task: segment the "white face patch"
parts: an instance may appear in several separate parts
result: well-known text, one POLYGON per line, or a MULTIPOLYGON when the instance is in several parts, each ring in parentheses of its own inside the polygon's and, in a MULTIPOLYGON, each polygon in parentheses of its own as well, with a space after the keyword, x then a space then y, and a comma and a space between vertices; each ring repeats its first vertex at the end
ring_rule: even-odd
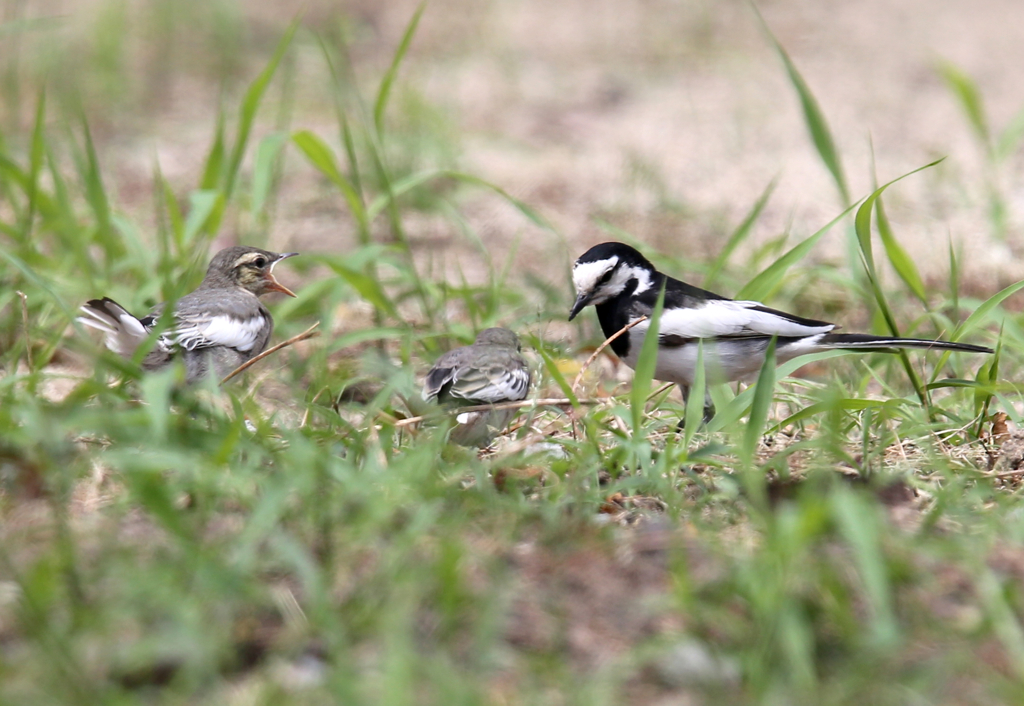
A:
POLYGON ((575 288, 578 295, 593 292, 596 288, 599 281, 606 273, 618 264, 618 257, 613 257, 607 259, 590 262, 577 262, 573 269, 573 279, 575 288))
POLYGON ((622 293, 627 287, 630 280, 636 280, 637 284, 633 294, 641 293, 653 287, 650 270, 636 266, 620 266, 615 269, 619 262, 617 256, 603 260, 575 264, 573 272, 573 279, 577 294, 592 294, 591 304, 600 304, 622 293), (613 268, 614 272, 607 281, 601 282, 602 278, 613 268))

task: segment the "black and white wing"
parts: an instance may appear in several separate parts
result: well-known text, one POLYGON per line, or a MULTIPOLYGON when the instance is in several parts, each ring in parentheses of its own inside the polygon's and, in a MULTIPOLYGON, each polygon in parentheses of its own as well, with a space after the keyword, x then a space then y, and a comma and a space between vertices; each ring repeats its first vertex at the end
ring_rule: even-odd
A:
POLYGON ((131 357, 140 344, 148 337, 153 325, 152 316, 140 320, 110 298, 89 300, 79 308, 82 313, 76 320, 83 325, 105 333, 104 343, 108 349, 124 357, 131 357))
MULTIPOLYGON (((661 320, 659 337, 668 344, 685 342, 693 339, 768 337, 803 337, 826 333, 834 329, 834 324, 799 317, 766 307, 757 302, 718 299, 706 301, 696 306, 664 309, 661 320)), ((649 325, 645 322, 637 327, 642 333, 649 325)))
MULTIPOLYGON (((207 301, 191 299, 194 295, 181 299, 175 311, 173 326, 159 335, 154 351, 166 356, 172 354, 178 348, 188 351, 221 346, 231 348, 242 353, 258 354, 269 338, 272 328, 272 321, 268 313, 252 295, 236 296, 232 293, 207 301)), ((159 320, 164 305, 157 306, 148 316, 138 319, 112 300, 105 298, 101 300, 91 300, 81 307, 82 315, 77 319, 80 323, 104 332, 106 347, 125 357, 130 357, 151 332, 159 320)))

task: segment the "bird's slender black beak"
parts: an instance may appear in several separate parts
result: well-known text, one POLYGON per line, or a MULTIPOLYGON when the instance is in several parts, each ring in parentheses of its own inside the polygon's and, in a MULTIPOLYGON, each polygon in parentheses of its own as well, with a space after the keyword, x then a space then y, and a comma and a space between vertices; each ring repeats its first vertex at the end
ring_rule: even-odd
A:
POLYGON ((577 297, 569 315, 568 320, 571 321, 589 304, 592 297, 592 293, 580 293, 577 297))
POLYGON ((272 273, 274 266, 285 259, 298 255, 300 253, 294 252, 281 254, 272 264, 267 272, 266 277, 268 282, 267 291, 274 291, 282 293, 292 297, 297 297, 294 293, 276 280, 272 273))

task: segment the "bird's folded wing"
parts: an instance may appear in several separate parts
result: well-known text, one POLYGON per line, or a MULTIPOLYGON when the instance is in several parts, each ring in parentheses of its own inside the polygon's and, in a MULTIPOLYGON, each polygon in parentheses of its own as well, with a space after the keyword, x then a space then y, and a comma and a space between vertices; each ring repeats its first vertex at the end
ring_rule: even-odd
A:
POLYGON ((267 324, 267 318, 258 311, 248 316, 240 317, 227 313, 212 314, 206 313, 177 313, 175 327, 164 333, 161 338, 171 341, 178 346, 188 351, 215 346, 225 346, 244 353, 252 350, 258 340, 260 333, 267 324))
POLYGON ((530 383, 530 375, 527 368, 518 366, 493 365, 481 368, 477 367, 464 367, 455 371, 454 380, 448 392, 452 397, 484 403, 496 403, 506 401, 517 401, 526 398, 530 383))
POLYGON ((441 366, 440 362, 428 372, 424 385, 422 394, 423 400, 430 401, 437 398, 445 386, 451 382, 454 376, 455 368, 441 366))
MULTIPOLYGON (((797 317, 765 307, 758 302, 725 300, 712 300, 696 307, 665 309, 662 316, 659 333, 660 337, 681 340, 704 338, 768 336, 797 337, 825 333, 835 328, 834 324, 797 317)), ((649 324, 645 322, 638 327, 642 330, 649 324)))

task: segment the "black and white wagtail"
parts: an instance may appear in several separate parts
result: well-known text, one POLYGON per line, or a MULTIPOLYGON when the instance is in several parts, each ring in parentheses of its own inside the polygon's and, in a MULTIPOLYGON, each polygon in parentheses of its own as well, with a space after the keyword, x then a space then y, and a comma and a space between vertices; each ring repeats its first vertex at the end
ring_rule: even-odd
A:
MULTIPOLYGON (((529 390, 531 375, 526 361, 521 354, 520 342, 515 333, 503 328, 489 328, 480 332, 472 345, 458 348, 445 353, 427 374, 423 389, 423 399, 464 405, 495 404, 525 399, 529 390)), ((452 430, 451 441, 466 446, 486 446, 504 429, 515 414, 515 409, 459 414, 457 418, 458 425, 452 430)))
MULTIPOLYGON (((154 347, 142 361, 143 369, 153 371, 169 365, 175 354, 180 353, 186 368, 186 381, 191 384, 205 378, 211 368, 219 379, 264 350, 273 330, 273 317, 257 297, 270 292, 279 292, 295 297, 294 293, 277 281, 271 272, 277 263, 298 253, 279 254, 253 247, 236 246, 220 250, 212 260, 203 281, 195 291, 179 299, 175 307, 173 326, 161 334, 154 347)), ((161 316, 165 304, 158 305, 145 317, 138 319, 110 298, 89 301, 81 307, 80 323, 104 332, 106 348, 124 357, 131 357, 140 344, 145 341, 161 316)))
MULTIPOLYGON (((609 337, 634 320, 653 312, 663 283, 666 297, 660 323, 658 356, 654 378, 679 384, 685 400, 694 381, 698 340, 703 340, 708 382, 726 382, 748 378, 760 371, 771 337, 777 337, 776 359, 779 364, 804 354, 836 349, 885 352, 906 348, 992 353, 990 348, 953 342, 868 335, 832 333, 836 324, 799 317, 763 306, 759 302, 730 300, 660 273, 639 251, 623 243, 610 242, 596 245, 579 257, 573 266, 573 279, 577 295, 568 319, 573 320, 587 305, 594 305, 604 334, 609 337)), ((611 343, 611 348, 630 368, 635 368, 649 323, 642 322, 611 343)), ((705 417, 714 412, 709 402, 705 401, 705 417)))

